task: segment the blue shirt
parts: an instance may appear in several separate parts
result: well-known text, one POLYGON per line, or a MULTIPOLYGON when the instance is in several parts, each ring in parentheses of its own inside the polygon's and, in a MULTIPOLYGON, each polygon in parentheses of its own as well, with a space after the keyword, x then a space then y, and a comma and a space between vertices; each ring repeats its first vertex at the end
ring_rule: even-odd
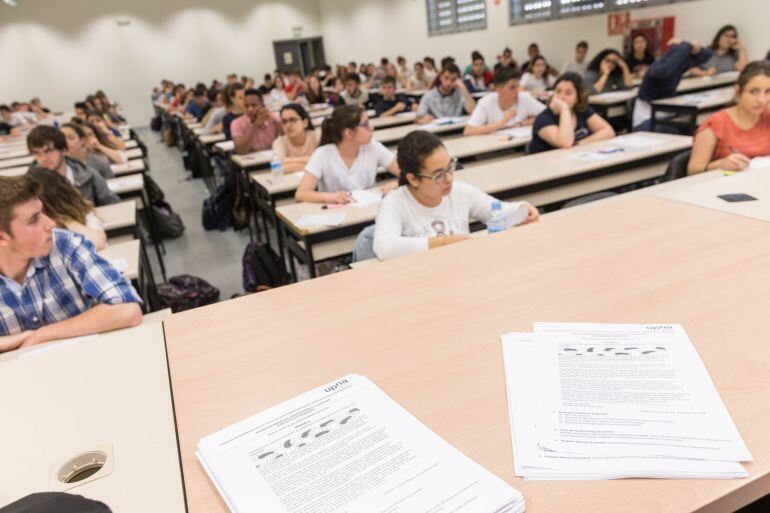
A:
POLYGON ((23 285, 0 274, 0 335, 11 335, 27 330, 32 330, 76 316, 99 304, 141 303, 141 299, 128 280, 107 261, 96 253, 93 244, 81 235, 55 228, 52 232, 53 241, 51 253, 47 256, 31 260, 23 285))
POLYGON ((186 108, 186 112, 191 115, 195 117, 198 122, 200 122, 204 116, 204 112, 203 107, 199 106, 195 101, 191 101, 186 108))

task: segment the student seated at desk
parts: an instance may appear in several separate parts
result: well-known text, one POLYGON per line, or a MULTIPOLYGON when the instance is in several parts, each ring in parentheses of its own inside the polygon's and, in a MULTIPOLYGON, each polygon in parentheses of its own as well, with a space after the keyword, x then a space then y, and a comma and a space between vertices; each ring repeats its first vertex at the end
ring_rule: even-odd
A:
POLYGON ((105 141, 109 146, 121 151, 126 150, 125 143, 118 129, 116 133, 107 126, 103 118, 97 114, 89 113, 87 120, 89 124, 93 127, 97 135, 101 141, 105 141))
POLYGON ((61 130, 67 140, 68 156, 97 171, 105 179, 113 178, 114 174, 111 169, 110 165, 110 161, 106 156, 89 150, 85 133, 80 125, 73 123, 62 124, 61 130))
POLYGON ((332 91, 328 94, 327 98, 327 102, 330 106, 334 107, 342 105, 345 103, 342 94, 345 89, 343 78, 337 77, 332 80, 332 91))
POLYGON ((226 86, 224 92, 224 100, 226 109, 226 113, 222 120, 222 131, 228 141, 232 139, 231 128, 232 122, 243 114, 244 110, 244 96, 245 90, 243 84, 236 82, 236 83, 226 86))
POLYGON ((548 73, 549 67, 544 57, 539 55, 532 60, 528 69, 523 75, 520 81, 520 89, 534 94, 543 93, 554 86, 554 77, 548 73))
POLYGON ((585 77, 587 69, 587 64, 586 60, 588 49, 588 43, 585 41, 581 41, 576 44, 574 58, 566 62, 565 63, 562 69, 562 74, 569 72, 577 73, 579 76, 585 77))
POLYGON ((465 73, 463 79, 466 86, 471 93, 478 92, 487 91, 493 80, 492 72, 487 69, 483 55, 477 51, 472 52, 472 63, 469 68, 465 73))
POLYGON ((365 107, 369 100, 369 93, 361 88, 361 79, 358 73, 349 73, 344 77, 345 89, 341 94, 342 99, 346 105, 365 107))
POLYGON ((704 63, 689 70, 692 75, 697 76, 712 76, 716 74, 734 71, 736 70, 740 71, 745 67, 748 62, 748 55, 746 49, 738 39, 737 30, 733 25, 724 25, 717 33, 714 38, 710 47, 713 53, 711 57, 704 63))
POLYGON ((413 65, 414 71, 407 81, 407 90, 411 91, 427 89, 430 87, 430 82, 429 78, 425 72, 424 64, 418 61, 413 65))
POLYGON ((534 123, 532 138, 528 146, 528 152, 532 154, 558 148, 570 148, 576 145, 602 140, 609 139, 615 136, 614 130, 609 123, 596 113, 588 104, 588 94, 585 88, 581 77, 574 73, 566 73, 557 79, 554 89, 554 93, 549 102, 549 106, 538 115, 534 123))
POLYGON ((27 127, 31 124, 24 117, 18 113, 13 111, 8 105, 0 105, 0 120, 6 125, 12 127, 10 128, 19 130, 27 127))
POLYGON ((210 108, 210 105, 206 97, 207 90, 204 84, 198 84, 194 90, 192 100, 189 102, 185 112, 194 117, 197 122, 201 122, 203 118, 210 108))
POLYGON ((280 107, 290 102, 285 90, 286 87, 284 78, 280 75, 276 75, 275 80, 275 87, 270 92, 267 98, 267 103, 272 107, 280 107))
POLYGON ((649 131, 651 127, 651 101, 676 96, 677 88, 682 77, 688 69, 706 62, 712 55, 711 50, 704 48, 696 41, 689 42, 672 39, 669 43, 669 48, 666 53, 649 67, 643 79, 634 105, 632 126, 634 131, 649 131))
POLYGON ((312 121, 306 110, 300 104, 286 104, 280 111, 281 123, 285 133, 273 141, 272 147, 273 155, 282 161, 283 170, 288 173, 304 170, 311 156, 318 146, 318 141, 312 121))
POLYGON ((103 228, 103 224, 97 215, 92 203, 84 199, 80 193, 63 177, 54 171, 44 168, 34 168, 26 174, 40 184, 41 188, 39 198, 42 202, 45 215, 55 222, 57 227, 81 234, 92 243, 98 252, 107 246, 107 235, 103 228))
POLYGON ((61 131, 53 127, 45 125, 40 125, 31 130, 27 137, 27 145, 30 152, 35 158, 36 166, 54 170, 65 178, 78 189, 83 197, 97 206, 101 206, 119 202, 120 198, 110 190, 102 176, 91 168, 80 162, 68 157, 68 150, 66 138, 61 131))
POLYGON ((219 90, 210 90, 208 94, 211 107, 200 122, 204 125, 203 132, 205 134, 217 134, 222 132, 223 128, 223 119, 227 112, 224 103, 224 92, 219 90))
POLYGON ((511 66, 498 68, 495 72, 494 79, 495 92, 487 95, 479 100, 464 129, 464 135, 483 135, 507 128, 532 125, 537 115, 545 109, 545 105, 535 99, 528 93, 519 91, 519 71, 511 66))
POLYGON ((750 160, 755 157, 770 156, 770 78, 770 61, 756 61, 748 64, 740 74, 736 86, 736 105, 719 111, 708 118, 696 131, 691 157, 688 164, 688 175, 718 169, 740 171, 748 168, 750 160))
POLYGON ((79 122, 73 117, 73 124, 79 126, 83 133, 85 146, 90 153, 94 153, 107 158, 110 163, 114 164, 125 163, 128 159, 126 153, 116 148, 106 137, 102 136, 100 131, 93 125, 86 123, 79 122))
MULTIPOLYGON (((401 170, 399 181, 400 186, 385 197, 380 206, 375 225, 373 249, 378 258, 384 260, 439 247, 468 239, 470 233, 469 220, 485 222, 492 216, 492 204, 495 198, 466 183, 453 181, 457 160, 452 159, 441 141, 436 135, 423 131, 413 131, 398 144, 398 164, 401 170)), ((538 219, 538 210, 530 204, 518 202, 504 205, 512 210, 525 207, 530 211, 524 224, 538 219)))
POLYGON ((437 118, 448 117, 456 117, 471 113, 477 104, 460 78, 460 70, 454 63, 450 63, 447 67, 443 68, 438 76, 435 86, 422 96, 417 113, 416 124, 426 124, 437 118))
POLYGON ((245 114, 233 121, 231 127, 231 132, 236 154, 242 155, 253 152, 271 149, 273 141, 284 132, 279 123, 263 104, 258 90, 254 89, 245 90, 245 114))
POLYGON ((605 49, 595 56, 589 64, 585 76, 585 82, 591 94, 595 94, 630 89, 633 85, 633 76, 628 66, 617 51, 612 49, 605 49))
POLYGON ((386 168, 393 176, 398 176, 399 171, 394 154, 381 143, 372 139, 372 129, 366 114, 361 107, 348 105, 335 108, 331 116, 323 121, 320 146, 313 154, 305 167, 306 172, 299 183, 295 196, 297 202, 336 203, 343 204, 351 201, 349 191, 372 188, 376 185, 377 173, 378 168, 386 168))
POLYGON ((427 87, 432 87, 433 82, 435 81, 438 75, 438 70, 437 70, 435 61, 431 56, 427 56, 423 58, 424 72, 428 79, 430 85, 427 87))
POLYGON ((649 67, 656 60, 650 47, 649 40, 645 34, 640 33, 634 36, 631 47, 624 59, 632 73, 634 79, 641 79, 644 75, 649 67))
POLYGON ((55 228, 55 223, 44 214, 40 194, 40 185, 28 176, 0 177, 0 296, 2 300, 0 311, 0 351, 6 351, 53 340, 109 331, 137 325, 141 322, 140 298, 127 279, 108 262, 96 253, 92 244, 81 235, 55 228))
POLYGON ((311 75, 307 80, 307 85, 305 89, 305 96, 309 105, 320 104, 325 104, 327 101, 326 95, 319 79, 316 75, 311 75))
POLYGON ((380 89, 381 98, 374 104, 375 117, 392 116, 402 112, 409 112, 416 108, 416 104, 409 98, 405 96, 396 94, 396 79, 391 76, 386 76, 382 81, 380 89))

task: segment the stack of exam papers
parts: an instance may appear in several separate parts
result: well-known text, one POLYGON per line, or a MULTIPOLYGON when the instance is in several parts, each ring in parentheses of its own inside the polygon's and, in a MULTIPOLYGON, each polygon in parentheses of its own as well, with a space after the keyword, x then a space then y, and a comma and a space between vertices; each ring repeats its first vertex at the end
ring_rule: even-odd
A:
POLYGON ((232 512, 297 513, 304 512, 343 513, 518 513, 525 509, 524 499, 518 491, 462 454, 401 407, 368 379, 359 375, 349 375, 310 391, 200 440, 197 453, 199 460, 232 512))
POLYGON ((748 475, 739 462, 752 458, 693 345, 681 325, 657 324, 627 324, 535 323, 533 333, 507 333, 502 340, 516 474, 527 479, 565 480, 632 478, 740 478, 748 475))

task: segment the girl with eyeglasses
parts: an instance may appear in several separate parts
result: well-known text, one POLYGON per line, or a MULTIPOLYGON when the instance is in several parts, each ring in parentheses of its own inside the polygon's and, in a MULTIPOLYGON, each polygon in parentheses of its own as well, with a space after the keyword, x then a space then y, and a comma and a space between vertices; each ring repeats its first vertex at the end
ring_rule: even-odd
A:
POLYGON ((288 173, 302 171, 308 162, 311 156, 318 146, 318 139, 311 118, 305 109, 300 104, 292 103, 284 106, 280 111, 280 119, 285 133, 273 141, 272 147, 273 155, 281 159, 284 171, 288 173))
MULTIPOLYGON (((381 261, 458 242, 470 238, 470 219, 485 222, 492 217, 492 204, 495 198, 470 185, 460 181, 454 182, 454 174, 457 164, 456 159, 452 159, 440 139, 435 135, 425 131, 413 131, 398 144, 398 164, 401 170, 398 188, 386 196, 380 206, 374 230, 374 252, 381 261)), ((539 215, 537 209, 527 202, 504 203, 504 212, 527 208, 528 214, 522 225, 538 220, 539 215)))
MULTIPOLYGON (((312 155, 305 168, 306 174, 302 177, 295 194, 296 201, 301 202, 334 203, 343 204, 351 202, 350 191, 372 188, 376 185, 377 169, 381 167, 386 169, 395 176, 399 176, 399 169, 394 154, 379 142, 372 139, 372 129, 367 115, 360 106, 346 105, 335 109, 331 116, 323 121, 320 145, 312 155)), ((395 184, 380 188, 384 193, 395 184)))

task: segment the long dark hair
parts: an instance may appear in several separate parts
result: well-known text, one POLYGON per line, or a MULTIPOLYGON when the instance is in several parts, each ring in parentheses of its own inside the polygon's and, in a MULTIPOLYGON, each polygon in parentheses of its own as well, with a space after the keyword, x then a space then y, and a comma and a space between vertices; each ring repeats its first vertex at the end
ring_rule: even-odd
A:
POLYGON ((740 73, 737 82, 739 92, 743 92, 749 81, 755 77, 762 75, 770 77, 770 62, 766 60, 764 61, 755 61, 748 63, 740 73))
MULTIPOLYGON (((611 48, 607 48, 599 52, 590 62, 587 67, 587 71, 594 71, 599 73, 600 71, 601 62, 609 55, 614 54, 621 58, 622 58, 619 52, 611 48)), ((615 67, 611 73, 611 76, 616 77, 623 74, 621 68, 616 64, 615 67)))
POLYGON ((280 111, 280 114, 287 110, 290 110, 294 112, 299 116, 301 120, 307 121, 307 125, 305 130, 309 131, 313 131, 314 127, 310 116, 303 106, 296 103, 290 103, 283 106, 280 111))
MULTIPOLYGON (((732 31, 738 36, 738 31, 733 25, 729 25, 725 25, 719 29, 714 38, 711 45, 711 49, 715 51, 719 48, 719 40, 725 32, 732 31)), ((737 54, 736 49, 730 48, 727 53, 728 55, 736 56, 737 54)))
POLYGON ((417 130, 411 132, 399 142, 397 150, 397 158, 400 171, 399 180, 399 185, 408 185, 407 175, 411 174, 416 175, 420 173, 426 159, 438 148, 444 146, 440 138, 429 132, 422 130, 417 130))
POLYGON ((58 173, 46 168, 33 168, 26 174, 41 185, 40 199, 43 204, 43 212, 61 227, 65 226, 67 222, 74 221, 85 225, 87 215, 94 210, 93 204, 84 198, 76 188, 64 177, 58 173))
POLYGON ((634 40, 640 37, 644 39, 646 43, 645 50, 644 61, 654 61, 655 59, 654 55, 652 51, 649 39, 646 34, 642 33, 636 33, 631 39, 630 46, 624 59, 627 63, 633 58, 635 54, 634 49, 634 40))
POLYGON ((572 83, 576 90, 578 99, 574 107, 574 112, 583 112, 587 110, 589 96, 588 91, 584 86, 583 78, 578 74, 573 72, 567 72, 558 77, 554 85, 554 91, 560 82, 566 81, 572 83))
POLYGON ((345 129, 350 129, 355 130, 360 123, 361 116, 364 112, 362 107, 354 105, 343 105, 334 109, 332 115, 325 119, 322 124, 322 133, 319 145, 336 144, 343 140, 343 133, 345 129))

